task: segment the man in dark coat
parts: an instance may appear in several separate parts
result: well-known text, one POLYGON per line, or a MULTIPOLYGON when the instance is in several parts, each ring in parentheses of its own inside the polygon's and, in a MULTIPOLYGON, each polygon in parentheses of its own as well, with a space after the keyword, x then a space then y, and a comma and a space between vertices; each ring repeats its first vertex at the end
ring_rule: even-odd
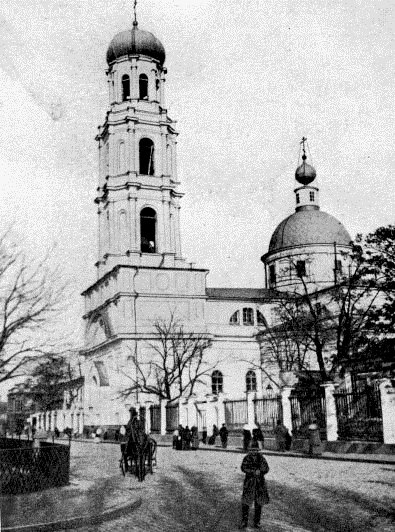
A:
POLYGON ((221 428, 219 431, 221 442, 223 448, 227 448, 228 436, 228 430, 226 427, 225 423, 223 423, 221 428))
POLYGON ((258 442, 252 442, 248 453, 244 458, 240 469, 246 474, 243 487, 242 502, 242 521, 240 529, 244 529, 248 527, 249 508, 254 502, 255 507, 254 518, 254 528, 260 529, 260 522, 262 505, 269 503, 269 497, 265 481, 265 475, 270 470, 266 460, 263 455, 258 452, 258 442))

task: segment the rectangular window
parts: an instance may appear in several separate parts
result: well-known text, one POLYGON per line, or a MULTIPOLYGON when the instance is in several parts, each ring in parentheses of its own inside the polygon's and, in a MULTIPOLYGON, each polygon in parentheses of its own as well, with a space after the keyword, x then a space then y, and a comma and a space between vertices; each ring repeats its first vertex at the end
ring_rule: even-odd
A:
POLYGON ((337 272, 342 273, 342 264, 341 260, 336 260, 335 263, 335 265, 337 272))
POLYGON ((269 280, 271 285, 275 284, 276 282, 276 276, 275 265, 270 265, 269 268, 269 280))
POLYGON ((314 201, 315 199, 315 195, 313 191, 310 191, 309 193, 310 201, 314 201))
POLYGON ((254 320, 253 309, 251 308, 244 308, 243 311, 243 325, 254 325, 254 320))
POLYGON ((306 276, 306 265, 305 261, 301 260, 300 260, 296 262, 296 270, 298 277, 301 277, 306 276))
POLYGON ((298 192, 296 195, 296 203, 299 204, 300 202, 300 196, 298 192))

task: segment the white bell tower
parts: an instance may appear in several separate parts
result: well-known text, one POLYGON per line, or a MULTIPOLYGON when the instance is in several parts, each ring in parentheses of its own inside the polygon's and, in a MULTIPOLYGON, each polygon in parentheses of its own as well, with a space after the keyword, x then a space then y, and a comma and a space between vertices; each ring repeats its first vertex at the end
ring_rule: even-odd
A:
POLYGON ((178 189, 176 155, 177 133, 165 107, 164 90, 166 70, 164 66, 165 52, 163 45, 152 33, 139 29, 136 18, 131 29, 119 33, 112 39, 107 52, 107 77, 109 92, 109 105, 103 125, 99 127, 97 138, 99 150, 99 180, 95 202, 98 208, 99 227, 97 271, 97 281, 85 291, 86 352, 94 354, 99 350, 111 358, 115 348, 122 354, 114 358, 123 357, 125 351, 138 350, 137 344, 152 336, 155 319, 166 320, 173 312, 187 326, 198 332, 205 328, 206 270, 196 268, 182 257, 180 229, 180 201, 182 194, 178 189))

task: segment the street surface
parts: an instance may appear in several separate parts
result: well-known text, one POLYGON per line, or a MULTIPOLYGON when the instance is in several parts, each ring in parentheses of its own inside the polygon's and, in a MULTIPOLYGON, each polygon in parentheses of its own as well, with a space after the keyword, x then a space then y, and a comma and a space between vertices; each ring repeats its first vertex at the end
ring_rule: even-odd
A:
MULTIPOLYGON (((329 531, 333 532, 372 531, 388 532, 395 530, 394 514, 395 468, 389 465, 321 460, 275 456, 267 456, 270 470, 266 478, 271 499, 271 503, 263 508, 262 529, 266 531, 312 532, 329 531)), ((141 507, 131 513, 113 521, 79 529, 83 532, 131 531, 162 532, 176 532, 180 531, 197 532, 209 531, 222 532, 237 530, 240 522, 240 501, 244 474, 239 470, 243 454, 200 451, 175 451, 170 448, 158 448, 158 465, 153 476, 149 475, 141 485, 134 477, 126 477, 122 486, 134 496, 141 496, 143 500, 141 507)), ((101 471, 105 474, 112 470, 118 475, 119 446, 115 445, 74 444, 73 470, 89 462, 93 477, 97 478, 101 471)))

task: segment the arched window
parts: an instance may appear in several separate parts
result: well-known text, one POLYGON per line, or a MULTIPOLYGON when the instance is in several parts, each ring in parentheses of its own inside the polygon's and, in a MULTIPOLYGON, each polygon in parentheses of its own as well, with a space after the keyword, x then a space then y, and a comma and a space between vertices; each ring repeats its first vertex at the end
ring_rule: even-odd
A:
POLYGON ((254 325, 254 312, 252 308, 243 308, 243 325, 254 325))
POLYGON ((246 388, 247 392, 256 392, 257 388, 257 384, 256 375, 255 371, 249 370, 246 375, 246 388))
POLYGON ((234 325, 239 324, 239 319, 240 311, 237 311, 232 314, 229 324, 234 325))
POLYGON ((140 216, 140 225, 141 247, 141 253, 156 253, 156 212, 152 208, 146 207, 141 211, 140 216))
POLYGON ((147 175, 154 175, 154 144, 152 140, 147 138, 141 138, 139 145, 139 152, 140 170, 140 174, 147 175))
POLYGON ((257 321, 258 325, 262 325, 267 326, 267 323, 265 318, 259 310, 257 310, 257 321))
POLYGON ((128 75, 126 74, 124 75, 123 75, 121 80, 122 84, 122 101, 126 101, 130 96, 130 79, 128 75))
POLYGON ((212 372, 212 393, 216 395, 223 392, 223 375, 220 371, 216 370, 212 372))
POLYGON ((139 99, 144 100, 148 100, 148 79, 147 75, 143 74, 142 73, 139 77, 139 99))

